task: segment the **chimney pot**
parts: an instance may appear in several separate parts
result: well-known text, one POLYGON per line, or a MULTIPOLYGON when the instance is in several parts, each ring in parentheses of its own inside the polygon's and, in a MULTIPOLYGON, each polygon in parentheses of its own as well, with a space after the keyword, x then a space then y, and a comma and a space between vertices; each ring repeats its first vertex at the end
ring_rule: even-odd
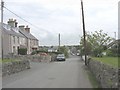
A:
POLYGON ((26 32, 29 33, 30 33, 30 27, 29 29, 28 24, 25 29, 26 32))
POLYGON ((13 20, 13 18, 11 19, 9 19, 8 24, 9 25, 12 27, 17 27, 18 22, 17 24, 16 19, 13 20))
POLYGON ((25 30, 24 26, 25 27, 24 25, 20 25, 19 27, 22 31, 26 31, 25 30))

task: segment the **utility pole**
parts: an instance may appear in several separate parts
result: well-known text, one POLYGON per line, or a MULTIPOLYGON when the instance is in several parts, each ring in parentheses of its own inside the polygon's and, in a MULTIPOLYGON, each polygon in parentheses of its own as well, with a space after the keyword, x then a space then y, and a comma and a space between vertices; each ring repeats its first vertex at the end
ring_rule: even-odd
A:
POLYGON ((82 0, 81 1, 81 6, 82 12, 82 16, 83 28, 84 40, 84 45, 85 57, 85 65, 87 65, 87 61, 86 48, 86 39, 85 30, 85 26, 84 15, 83 2, 82 0))
POLYGON ((115 36, 115 41, 116 39, 116 32, 114 32, 115 36))
POLYGON ((1 35, 0 42, 0 57, 3 61, 3 10, 4 4, 3 0, 1 0, 1 24, 0 37, 1 35))
POLYGON ((58 36, 59 46, 59 51, 60 49, 60 32, 58 36))

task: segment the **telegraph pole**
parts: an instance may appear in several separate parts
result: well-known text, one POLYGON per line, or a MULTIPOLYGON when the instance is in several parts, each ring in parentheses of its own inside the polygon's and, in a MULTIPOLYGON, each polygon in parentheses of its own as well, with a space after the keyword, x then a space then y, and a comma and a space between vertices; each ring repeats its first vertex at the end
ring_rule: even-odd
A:
POLYGON ((60 50, 60 32, 58 36, 59 46, 58 50, 60 50))
POLYGON ((114 32, 115 36, 115 41, 116 39, 116 32, 114 32))
POLYGON ((1 53, 0 57, 3 61, 3 10, 4 4, 3 0, 1 0, 1 25, 0 36, 1 36, 0 43, 1 41, 0 45, 1 43, 0 48, 1 48, 0 51, 0 55, 1 53))
POLYGON ((85 65, 87 65, 87 61, 86 48, 86 39, 85 30, 85 26, 84 15, 83 2, 82 0, 81 1, 81 6, 82 12, 82 16, 83 28, 84 40, 84 44, 85 56, 85 65))

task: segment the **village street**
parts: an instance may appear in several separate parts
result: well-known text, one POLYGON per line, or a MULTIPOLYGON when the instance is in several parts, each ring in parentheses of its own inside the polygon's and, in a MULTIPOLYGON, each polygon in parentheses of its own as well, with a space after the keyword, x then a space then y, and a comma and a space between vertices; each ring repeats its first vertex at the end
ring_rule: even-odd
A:
POLYGON ((4 77, 2 83, 3 88, 92 88, 90 82, 86 73, 83 69, 84 65, 84 62, 80 60, 80 57, 76 56, 69 58, 65 61, 56 62, 46 63, 38 63, 32 62, 31 65, 31 69, 27 70, 24 71, 16 74, 14 74, 10 76, 4 77))

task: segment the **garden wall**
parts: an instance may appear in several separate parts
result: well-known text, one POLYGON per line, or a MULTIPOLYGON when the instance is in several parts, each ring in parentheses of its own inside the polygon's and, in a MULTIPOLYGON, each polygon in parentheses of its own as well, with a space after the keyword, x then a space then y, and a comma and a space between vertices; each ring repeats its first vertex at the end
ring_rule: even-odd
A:
POLYGON ((51 62, 51 56, 49 55, 44 56, 46 55, 26 55, 24 56, 18 56, 17 58, 24 60, 25 59, 29 60, 33 62, 51 62))
POLYGON ((28 60, 34 62, 51 62, 51 56, 49 55, 41 55, 37 54, 39 55, 15 55, 11 57, 8 58, 13 59, 24 60, 28 60))
MULTIPOLYGON (((118 88, 119 84, 118 82, 120 78, 118 78, 118 68, 114 68, 111 66, 104 64, 101 62, 94 60, 93 61, 90 57, 88 60, 88 66, 91 71, 93 74, 93 76, 94 74, 97 80, 101 85, 102 88, 118 88)), ((119 70, 120 72, 120 69, 119 70)))
POLYGON ((3 77, 7 75, 9 75, 20 72, 21 71, 28 69, 30 69, 30 62, 27 60, 20 60, 18 61, 10 62, 2 63, 2 75, 3 77))

